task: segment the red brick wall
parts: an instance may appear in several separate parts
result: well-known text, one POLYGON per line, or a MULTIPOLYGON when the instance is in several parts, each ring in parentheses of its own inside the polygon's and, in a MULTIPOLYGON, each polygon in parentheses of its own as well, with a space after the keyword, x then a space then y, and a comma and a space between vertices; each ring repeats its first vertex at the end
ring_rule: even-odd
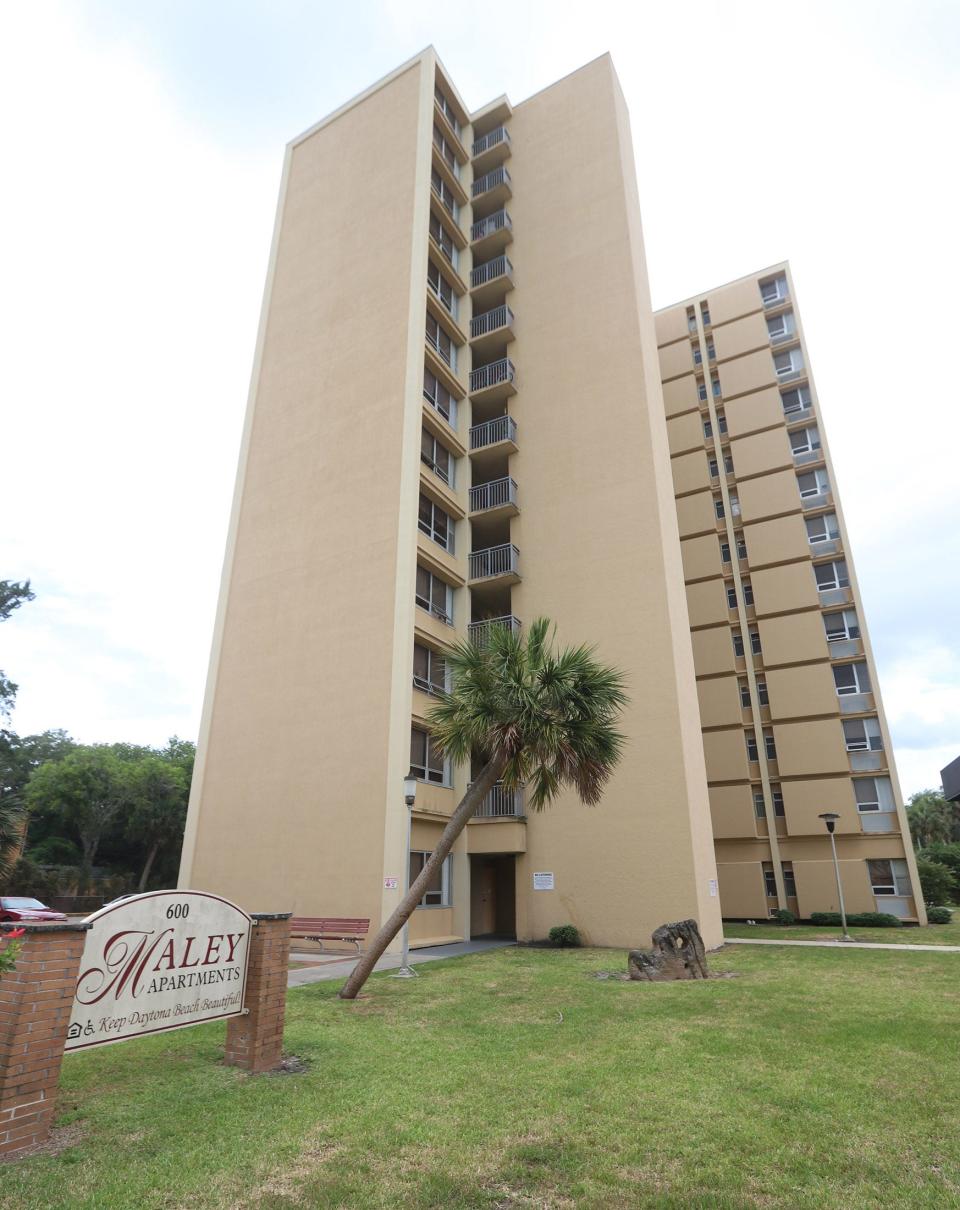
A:
POLYGON ((254 1073, 266 1072, 275 1069, 281 1061, 288 970, 290 914, 275 916, 252 914, 255 924, 251 934, 245 1004, 248 1014, 228 1020, 225 1056, 225 1064, 238 1066, 254 1073))

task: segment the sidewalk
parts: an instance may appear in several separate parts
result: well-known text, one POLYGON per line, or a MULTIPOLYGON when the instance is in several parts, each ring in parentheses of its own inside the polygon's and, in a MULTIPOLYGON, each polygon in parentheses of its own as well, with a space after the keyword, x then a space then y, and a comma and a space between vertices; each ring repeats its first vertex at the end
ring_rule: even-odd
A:
POLYGON ((742 938, 725 938, 725 944, 735 944, 831 948, 919 952, 960 953, 960 946, 921 944, 907 944, 864 942, 846 942, 825 940, 815 941, 809 940, 742 938))
MULTIPOLYGON (((292 961, 318 961, 321 965, 291 970, 288 975, 288 989, 328 980, 345 979, 352 971, 358 959, 356 955, 346 955, 341 958, 316 952, 311 953, 300 951, 289 954, 292 961)), ((498 940, 476 940, 410 950, 410 963, 415 966, 424 963, 514 945, 514 941, 498 940)), ((388 953, 379 960, 374 969, 378 971, 397 969, 400 965, 400 955, 388 953)))

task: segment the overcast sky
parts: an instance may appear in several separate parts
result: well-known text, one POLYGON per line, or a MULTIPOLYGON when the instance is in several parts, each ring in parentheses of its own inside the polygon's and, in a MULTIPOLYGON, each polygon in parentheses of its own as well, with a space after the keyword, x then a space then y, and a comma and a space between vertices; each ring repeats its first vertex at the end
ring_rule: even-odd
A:
POLYGON ((13 0, 0 12, 0 112, 4 181, 0 196, 0 383, 4 522, 0 536, 0 578, 31 578, 38 596, 0 629, 0 665, 21 687, 13 724, 22 734, 62 726, 83 741, 163 742, 171 733, 196 737, 238 446, 284 143, 432 41, 471 109, 506 91, 514 103, 610 49, 631 111, 654 306, 664 305, 782 259, 791 261, 906 793, 939 783, 939 768, 960 752, 960 554, 956 324, 958 281, 960 4, 922 0, 814 3, 523 3, 467 5, 396 0, 343 3, 299 0, 46 3, 13 0))

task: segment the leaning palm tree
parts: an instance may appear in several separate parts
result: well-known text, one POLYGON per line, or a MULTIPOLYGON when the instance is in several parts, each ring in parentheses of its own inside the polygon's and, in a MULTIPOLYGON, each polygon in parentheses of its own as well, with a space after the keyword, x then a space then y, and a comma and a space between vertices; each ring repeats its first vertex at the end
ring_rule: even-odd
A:
POLYGON ((387 947, 403 927, 438 872, 456 840, 496 782, 511 790, 524 783, 531 787, 530 804, 536 811, 549 804, 566 784, 576 790, 584 804, 595 805, 620 756, 625 739, 613 725, 627 701, 622 673, 595 661, 593 649, 582 646, 553 651, 553 629, 548 619, 535 620, 525 640, 504 626, 491 626, 484 639, 459 642, 445 659, 452 676, 452 688, 432 710, 429 719, 433 740, 449 759, 463 763, 479 758, 484 765, 453 813, 428 861, 339 992, 342 999, 354 999, 387 947))

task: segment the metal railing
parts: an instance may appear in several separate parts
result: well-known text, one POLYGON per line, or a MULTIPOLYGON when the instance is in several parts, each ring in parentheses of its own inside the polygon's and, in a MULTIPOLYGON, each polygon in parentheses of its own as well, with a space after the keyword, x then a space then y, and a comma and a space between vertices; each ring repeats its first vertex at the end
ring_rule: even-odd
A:
POLYGON ((501 185, 509 185, 512 180, 506 167, 501 165, 473 181, 471 191, 472 197, 476 198, 501 185))
POLYGON ((521 631, 522 625, 519 619, 513 615, 505 615, 498 617, 470 623, 468 629, 470 637, 479 645, 483 645, 492 628, 497 627, 509 628, 515 634, 521 631))
POLYGON ((487 510, 517 503, 517 484, 511 477, 507 476, 470 488, 470 511, 475 512, 487 510))
POLYGON ((512 230, 512 219, 506 209, 501 209, 471 225, 470 236, 472 242, 478 241, 495 232, 502 229, 512 230))
POLYGON ((511 543, 507 543, 469 553, 469 579, 474 580, 518 573, 519 549, 511 543))
POLYGON ((512 325, 514 318, 512 310, 505 303, 471 319, 470 326, 470 333, 471 339, 512 325))
POLYGON ((479 286, 503 276, 512 276, 513 267, 506 255, 501 255, 472 269, 470 277, 471 288, 479 286))
POLYGON ((510 358, 502 358, 470 372, 469 385, 470 392, 478 392, 505 383, 514 383, 516 378, 515 368, 510 358))
POLYGON ((524 787, 520 786, 512 790, 506 789, 501 782, 496 782, 482 801, 475 814, 476 818, 524 818, 523 792, 524 787))
POLYGON ((470 450, 477 450, 502 441, 516 441, 517 426, 515 420, 510 415, 502 415, 474 426, 469 430, 470 442, 470 450))
POLYGON ((507 129, 501 125, 492 130, 472 143, 471 156, 475 157, 501 143, 510 143, 510 138, 507 129))

